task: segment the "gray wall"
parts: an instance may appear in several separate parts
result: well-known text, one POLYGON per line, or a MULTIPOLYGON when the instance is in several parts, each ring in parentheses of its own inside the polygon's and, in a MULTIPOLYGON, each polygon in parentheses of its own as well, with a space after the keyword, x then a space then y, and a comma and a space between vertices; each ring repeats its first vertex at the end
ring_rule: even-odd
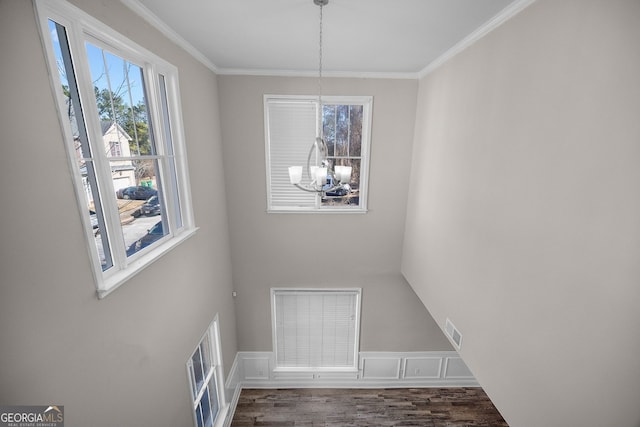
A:
POLYGON ((412 173, 402 272, 440 325, 448 316, 463 334, 462 357, 510 424, 519 427, 557 426, 604 426, 637 427, 640 423, 640 333, 640 262, 640 83, 640 4, 637 0, 591 1, 578 0, 564 1, 540 0, 420 82, 412 173))
POLYGON ((192 423, 185 363, 216 312, 220 317, 225 367, 228 371, 236 351, 235 315, 231 295, 231 274, 229 244, 221 159, 216 76, 151 28, 119 2, 92 0, 74 2, 91 14, 179 67, 182 102, 196 222, 200 228, 196 234, 101 301, 96 297, 85 240, 32 3, 20 0, 1 0, 0 5, 0 91, 3 107, 0 116, 0 198, 0 404, 64 404, 67 426, 186 426, 192 423))
POLYGON ((324 79, 323 94, 358 95, 374 96, 369 201, 369 212, 365 214, 270 214, 266 213, 265 148, 263 94, 317 94, 317 80, 313 78, 283 78, 240 76, 219 76, 224 160, 232 241, 233 279, 237 291, 236 306, 239 349, 245 351, 268 351, 272 350, 271 318, 269 292, 273 286, 335 287, 363 287, 363 306, 360 350, 378 351, 450 350, 450 345, 399 272, 407 196, 410 157, 416 102, 417 80, 324 79), (311 253, 311 246, 327 256, 320 260, 311 253))

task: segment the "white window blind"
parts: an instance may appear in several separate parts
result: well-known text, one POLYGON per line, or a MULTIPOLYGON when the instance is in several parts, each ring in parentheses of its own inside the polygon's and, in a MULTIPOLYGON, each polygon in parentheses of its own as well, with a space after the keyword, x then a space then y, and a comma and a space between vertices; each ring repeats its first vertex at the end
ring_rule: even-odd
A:
MULTIPOLYGON (((283 207, 289 207, 312 208, 316 206, 317 198, 315 194, 302 191, 290 184, 288 167, 294 165, 306 165, 309 150, 316 138, 317 104, 308 100, 270 99, 265 102, 267 133, 268 172, 269 206, 274 208, 283 207)), ((308 184, 308 177, 304 175, 302 184, 308 184)))
POLYGON ((272 293, 274 342, 277 368, 326 368, 357 369, 358 339, 359 335, 360 289, 330 290, 273 289, 272 293))

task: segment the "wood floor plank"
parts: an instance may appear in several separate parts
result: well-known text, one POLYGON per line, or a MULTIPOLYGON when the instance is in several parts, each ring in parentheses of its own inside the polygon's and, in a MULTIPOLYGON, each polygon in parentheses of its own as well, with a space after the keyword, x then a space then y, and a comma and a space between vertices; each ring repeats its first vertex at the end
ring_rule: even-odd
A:
POLYGON ((232 423, 232 427, 274 426, 283 427, 290 426, 331 427, 415 426, 430 427, 509 427, 482 388, 460 388, 359 389, 243 389, 240 395, 232 423))

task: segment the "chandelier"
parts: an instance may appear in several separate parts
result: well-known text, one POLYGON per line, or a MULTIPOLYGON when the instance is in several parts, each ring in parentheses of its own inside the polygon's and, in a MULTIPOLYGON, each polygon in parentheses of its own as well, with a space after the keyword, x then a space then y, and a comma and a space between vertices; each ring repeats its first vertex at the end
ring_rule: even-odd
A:
POLYGON ((343 195, 350 193, 350 186, 352 166, 333 165, 328 159, 328 147, 322 136, 323 131, 322 108, 322 84, 323 24, 323 7, 328 4, 329 0, 313 0, 314 4, 319 6, 320 11, 319 24, 319 55, 318 78, 318 100, 317 115, 319 134, 311 145, 307 159, 306 172, 302 166, 289 166, 289 176, 291 184, 304 191, 318 193, 324 197, 327 193, 343 195), (302 183, 303 172, 305 172, 310 183, 303 185, 302 183))

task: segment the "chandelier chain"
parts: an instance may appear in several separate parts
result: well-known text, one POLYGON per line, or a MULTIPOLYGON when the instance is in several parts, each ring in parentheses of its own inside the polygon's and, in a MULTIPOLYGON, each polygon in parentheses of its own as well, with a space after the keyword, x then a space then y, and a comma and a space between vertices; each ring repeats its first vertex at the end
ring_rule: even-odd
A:
POLYGON ((320 11, 319 24, 319 61, 318 84, 318 121, 320 128, 320 137, 322 137, 322 85, 322 79, 323 57, 323 3, 320 3, 319 6, 320 11))
POLYGON ((350 186, 352 166, 336 165, 327 159, 328 153, 327 145, 323 138, 322 76, 323 62, 323 6, 328 4, 329 0, 314 0, 314 4, 320 6, 319 25, 318 93, 317 119, 316 126, 317 135, 309 151, 307 158, 307 175, 309 179, 309 184, 302 185, 303 166, 289 166, 289 178, 291 183, 301 190, 321 195, 324 201, 325 196, 341 197, 352 193, 350 186), (315 165, 311 164, 315 153, 315 165))

